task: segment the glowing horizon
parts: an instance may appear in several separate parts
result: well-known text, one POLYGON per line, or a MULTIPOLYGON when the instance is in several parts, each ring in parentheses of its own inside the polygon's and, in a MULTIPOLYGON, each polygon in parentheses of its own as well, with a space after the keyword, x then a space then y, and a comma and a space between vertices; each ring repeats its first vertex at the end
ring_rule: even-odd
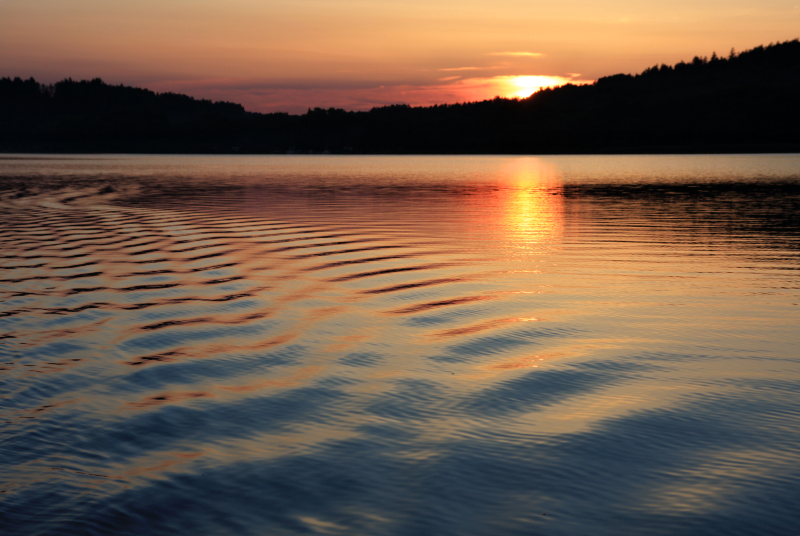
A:
POLYGON ((766 0, 756 7, 743 0, 734 0, 722 8, 708 0, 665 7, 624 0, 547 2, 534 5, 517 0, 458 2, 454 0, 291 0, 231 0, 223 5, 206 0, 141 0, 134 4, 112 3, 102 0, 0 0, 0 76, 33 77, 46 84, 66 78, 83 79, 101 78, 108 83, 184 93, 199 98, 237 102, 252 111, 287 111, 300 114, 310 107, 362 110, 390 104, 430 105, 489 99, 494 97, 525 98, 539 88, 568 83, 586 83, 611 74, 639 72, 655 64, 689 61, 696 55, 727 54, 732 47, 738 50, 798 37, 800 8, 780 0, 766 0))

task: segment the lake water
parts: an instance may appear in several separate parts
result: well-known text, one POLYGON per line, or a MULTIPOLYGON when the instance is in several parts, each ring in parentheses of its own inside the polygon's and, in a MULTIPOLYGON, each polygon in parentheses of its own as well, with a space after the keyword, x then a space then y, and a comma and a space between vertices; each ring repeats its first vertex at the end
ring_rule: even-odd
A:
POLYGON ((486 157, 476 156, 5 156, 0 161, 0 533, 10 535, 601 535, 800 535, 800 155, 486 157))

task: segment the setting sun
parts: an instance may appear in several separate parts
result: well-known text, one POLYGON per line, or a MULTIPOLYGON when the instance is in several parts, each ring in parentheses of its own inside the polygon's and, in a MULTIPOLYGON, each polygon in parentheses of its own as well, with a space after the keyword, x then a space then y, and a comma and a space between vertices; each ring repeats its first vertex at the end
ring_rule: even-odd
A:
POLYGON ((501 79, 497 81, 503 85, 503 95, 508 98, 526 98, 540 89, 550 87, 560 86, 572 81, 568 78, 557 76, 536 76, 515 76, 497 77, 501 79))

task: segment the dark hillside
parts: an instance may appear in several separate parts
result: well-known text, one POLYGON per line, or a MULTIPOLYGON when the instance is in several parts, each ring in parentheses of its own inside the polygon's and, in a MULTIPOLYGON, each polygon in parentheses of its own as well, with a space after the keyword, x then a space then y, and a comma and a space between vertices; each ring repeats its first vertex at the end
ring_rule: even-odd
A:
POLYGON ((78 82, 68 79, 48 87, 33 80, 0 78, 0 150, 27 152, 158 152, 267 153, 272 152, 453 153, 717 152, 800 151, 800 41, 794 40, 723 57, 699 58, 672 66, 654 66, 636 75, 618 74, 584 86, 568 85, 538 92, 524 100, 501 99, 430 107, 388 106, 361 112, 316 108, 303 115, 248 113, 238 104, 200 100, 172 93, 158 94, 144 89, 107 85, 98 79, 78 82))

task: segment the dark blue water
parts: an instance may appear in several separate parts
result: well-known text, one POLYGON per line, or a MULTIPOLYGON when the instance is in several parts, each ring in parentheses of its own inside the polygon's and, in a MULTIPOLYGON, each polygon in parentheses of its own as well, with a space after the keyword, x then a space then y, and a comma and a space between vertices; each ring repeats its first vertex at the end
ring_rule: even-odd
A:
POLYGON ((295 535, 797 535, 800 526, 800 155, 740 156, 468 157, 146 157, 0 157, 0 533, 7 535, 295 535))

